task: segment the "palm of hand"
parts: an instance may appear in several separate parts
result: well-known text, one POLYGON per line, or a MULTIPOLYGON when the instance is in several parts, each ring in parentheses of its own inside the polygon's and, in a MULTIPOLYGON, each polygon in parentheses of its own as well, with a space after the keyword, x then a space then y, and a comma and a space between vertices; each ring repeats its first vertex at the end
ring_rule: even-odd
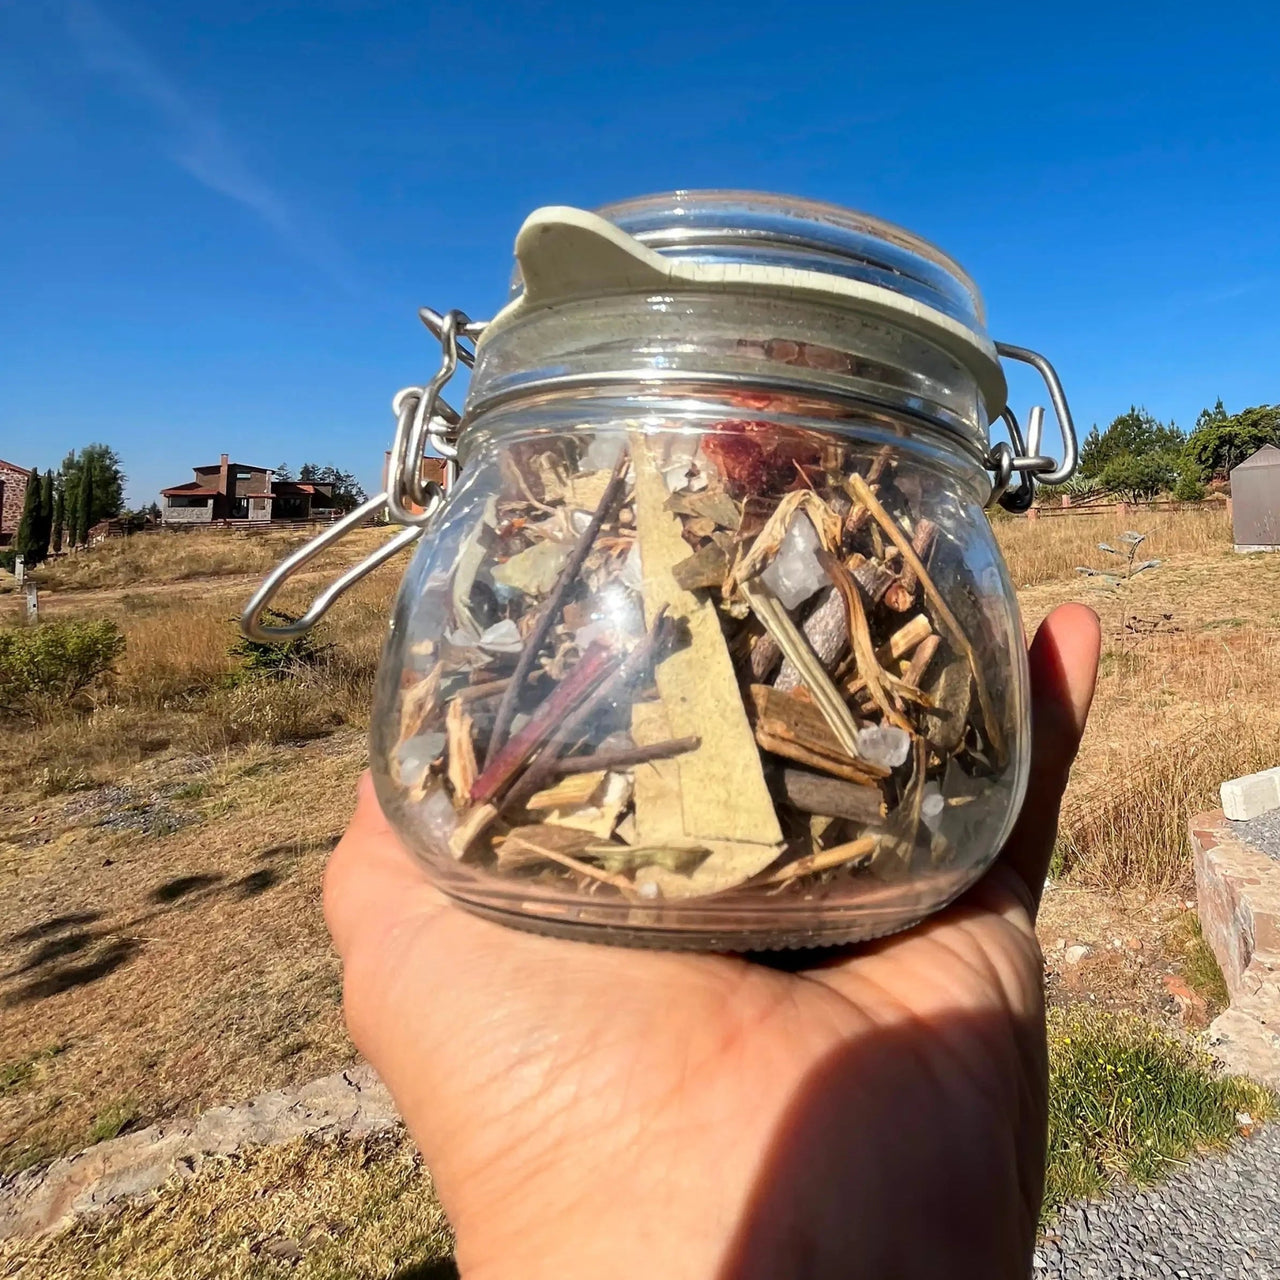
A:
POLYGON ((846 956, 786 971, 737 957, 615 950, 514 933, 446 905, 396 843, 368 789, 326 880, 326 910, 346 967, 346 1009, 354 1040, 386 1080, 426 1157, 458 1235, 462 1271, 469 1276, 892 1276, 1025 1275, 1041 1192, 1045 1111, 1043 1009, 1031 885, 1043 878, 1060 794, 1091 689, 1097 625, 1072 612, 1038 640, 1036 777, 1020 829, 995 870, 960 903, 908 933, 846 956))

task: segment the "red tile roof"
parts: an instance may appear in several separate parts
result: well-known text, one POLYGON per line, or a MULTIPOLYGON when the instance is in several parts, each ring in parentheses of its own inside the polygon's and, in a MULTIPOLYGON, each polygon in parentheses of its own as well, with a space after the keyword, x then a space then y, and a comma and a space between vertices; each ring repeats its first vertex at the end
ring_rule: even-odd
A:
POLYGON ((184 484, 163 489, 160 491, 162 496, 216 496, 220 491, 215 488, 200 486, 197 482, 193 481, 184 484))
POLYGON ((8 470, 22 473, 27 475, 31 474, 30 470, 4 460, 0 458, 0 469, 8 470))

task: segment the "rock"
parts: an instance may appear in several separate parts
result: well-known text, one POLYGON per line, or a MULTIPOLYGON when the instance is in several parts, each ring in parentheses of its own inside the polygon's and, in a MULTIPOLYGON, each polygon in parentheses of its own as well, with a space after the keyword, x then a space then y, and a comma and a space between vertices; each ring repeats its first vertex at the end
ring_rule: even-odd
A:
POLYGON ((1078 943, 1066 948, 1064 955, 1065 962, 1070 965, 1076 965, 1093 953, 1093 948, 1085 944, 1078 943))
POLYGON ((190 1177, 209 1154, 228 1154, 251 1145, 274 1145, 313 1133, 369 1134, 393 1127, 400 1121, 389 1094, 369 1066, 361 1064, 289 1091, 279 1090, 262 1094, 242 1104, 212 1109, 195 1119, 169 1121, 98 1144, 41 1169, 32 1169, 0 1181, 0 1239, 43 1234, 63 1227, 81 1215, 105 1211, 124 1200, 154 1192, 172 1176, 190 1177))
POLYGON ((1206 1002, 1199 994, 1190 989, 1185 980, 1177 975, 1165 974, 1162 980, 1165 987, 1178 1006, 1180 1016, 1185 1025, 1201 1028, 1208 1024, 1208 1014, 1206 1002))
POLYGON ((303 1260, 304 1252, 297 1242, 286 1237, 273 1237, 257 1246, 256 1251, 259 1256, 293 1265, 303 1260))

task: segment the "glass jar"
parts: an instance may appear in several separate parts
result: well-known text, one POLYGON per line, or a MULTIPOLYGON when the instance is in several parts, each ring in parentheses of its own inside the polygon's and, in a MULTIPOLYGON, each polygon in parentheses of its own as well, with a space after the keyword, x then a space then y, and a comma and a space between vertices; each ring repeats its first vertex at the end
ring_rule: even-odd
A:
MULTIPOLYGON (((1076 455, 1069 415, 1053 370, 1036 354, 990 342, 977 289, 953 261, 909 232, 846 210, 782 197, 710 192, 651 197, 591 212, 555 207, 534 212, 520 231, 511 301, 488 326, 425 312, 445 347, 440 375, 397 399, 400 421, 385 503, 408 528, 384 552, 425 532, 401 586, 378 680, 371 746, 376 791, 389 820, 441 889, 467 908, 501 922, 567 937, 656 946, 749 950, 846 942, 900 930, 952 900, 987 869, 1015 822, 1028 774, 1028 673, 1016 600, 984 510, 994 499, 1025 507, 1035 482, 1066 479, 1076 455), (1064 437, 1064 463, 1039 455, 1040 413, 1033 410, 1029 451, 1007 406, 1000 354, 1033 363, 1045 376, 1064 437), (477 333, 471 388, 460 416, 438 394, 477 333), (420 473, 428 440, 461 467, 446 500, 420 473), (1004 416, 1013 443, 990 447, 987 426, 1004 416)), ((280 574, 246 611, 247 629, 268 635, 258 618, 280 574)), ((318 601, 308 623, 363 566, 318 601)))

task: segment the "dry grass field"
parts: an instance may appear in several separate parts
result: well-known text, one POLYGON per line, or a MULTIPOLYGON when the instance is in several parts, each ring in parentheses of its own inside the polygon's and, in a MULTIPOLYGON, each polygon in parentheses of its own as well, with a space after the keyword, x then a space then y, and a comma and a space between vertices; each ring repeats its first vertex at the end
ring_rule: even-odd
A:
MULTIPOLYGON (((113 677, 80 708, 52 708, 37 722, 6 725, 0 742, 0 1108, 0 1171, 14 1170, 133 1127, 318 1076, 351 1059, 340 1015, 340 976, 319 916, 319 887, 325 857, 342 829, 363 759, 370 692, 397 571, 387 568, 343 600, 322 630, 323 654, 294 681, 232 683, 234 619, 255 577, 288 542, 209 535, 147 535, 42 570, 47 617, 112 617, 127 639, 113 677)), ((1225 513, 1210 510, 1166 514, 1000 521, 996 528, 1030 628, 1059 601, 1085 600, 1102 615, 1106 642, 1095 712, 1070 790, 1042 935, 1053 972, 1055 943, 1067 938, 1096 946, 1096 957, 1068 973, 1050 972, 1055 1001, 1136 1010, 1177 1026, 1161 977, 1173 969, 1193 980, 1201 955, 1185 923, 1189 876, 1185 816, 1213 802, 1221 779, 1280 760, 1280 556, 1234 556, 1225 513), (1117 592, 1074 572, 1107 559, 1094 548, 1129 527, 1149 534, 1144 553, 1164 562, 1117 592)), ((274 1187, 291 1237, 320 1221, 347 1220, 352 1242, 375 1238, 349 1187, 357 1169, 393 1215, 419 1204, 404 1188, 405 1148, 343 1147, 335 1159, 332 1213, 302 1194, 323 1158, 306 1145, 285 1155, 232 1161, 191 1189, 166 1192, 173 1228, 144 1208, 29 1255, 0 1251, 0 1274, 275 1275, 279 1265, 250 1248, 273 1231, 268 1213, 240 1209, 240 1198, 274 1187), (184 1272, 180 1259, 200 1224, 218 1220, 224 1268, 184 1272), (124 1265, 121 1241, 146 1242, 147 1258, 124 1265), (117 1260, 85 1271, 88 1256, 117 1260)), ((326 1244, 296 1274, 379 1276, 441 1256, 438 1231, 433 1241, 352 1253, 343 1270, 326 1244)), ((322 577, 320 570, 293 587, 282 605, 296 610, 322 577)), ((0 593, 0 626, 16 619, 18 601, 0 593)), ((352 555, 387 534, 365 530, 352 555)))

